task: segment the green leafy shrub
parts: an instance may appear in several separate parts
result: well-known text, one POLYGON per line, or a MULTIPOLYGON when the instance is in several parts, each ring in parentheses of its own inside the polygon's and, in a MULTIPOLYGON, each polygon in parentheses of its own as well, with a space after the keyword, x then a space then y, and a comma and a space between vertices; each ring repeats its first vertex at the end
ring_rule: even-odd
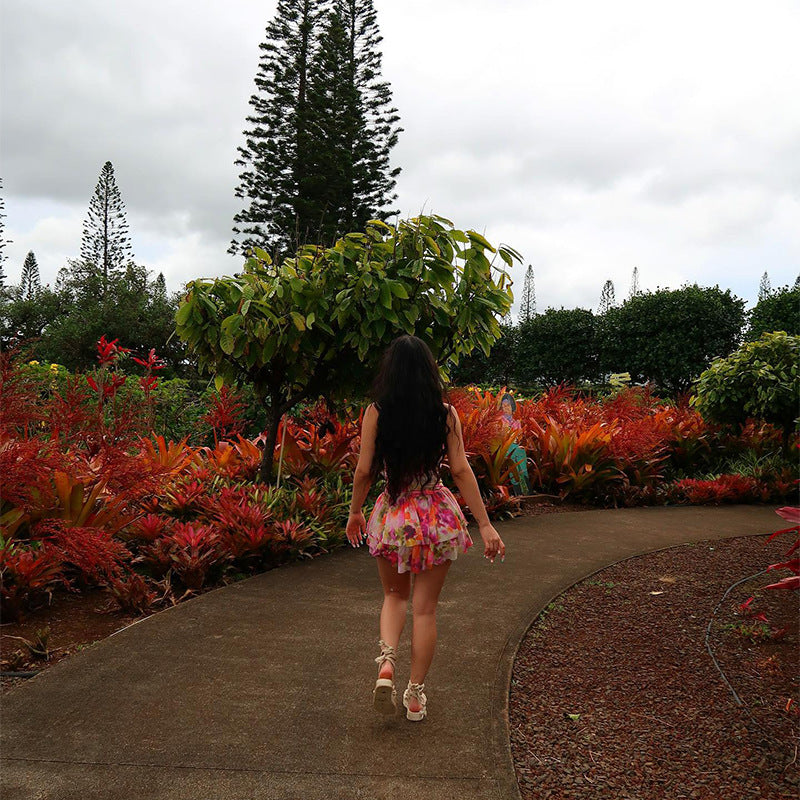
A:
POLYGON ((776 425, 783 430, 783 447, 788 450, 790 436, 795 427, 800 399, 800 336, 792 336, 781 331, 763 334, 756 342, 746 343, 728 357, 716 359, 698 378, 691 403, 709 420, 741 429, 750 417, 757 418, 776 425))

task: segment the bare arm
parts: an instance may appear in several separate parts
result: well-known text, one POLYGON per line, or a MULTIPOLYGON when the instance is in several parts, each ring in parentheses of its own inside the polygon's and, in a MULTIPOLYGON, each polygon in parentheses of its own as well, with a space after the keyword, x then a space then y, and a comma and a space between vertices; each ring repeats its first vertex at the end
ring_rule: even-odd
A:
POLYGON ((466 456, 460 419, 455 408, 449 405, 449 427, 447 447, 448 451, 448 460, 452 477, 459 491, 466 501, 469 508, 478 523, 481 536, 484 542, 485 556, 493 561, 496 555, 505 556, 505 546, 490 521, 481 497, 477 481, 466 456))
POLYGON ((480 526, 490 524, 489 518, 482 500, 476 478, 468 461, 466 455, 461 424, 457 411, 453 406, 449 406, 449 427, 447 445, 449 466, 452 477, 459 491, 466 501, 469 508, 480 526))
POLYGON ((377 410, 371 405, 366 409, 362 422, 361 441, 359 459, 354 473, 353 492, 350 508, 350 515, 356 515, 360 513, 372 482, 370 468, 374 453, 377 428, 377 410))

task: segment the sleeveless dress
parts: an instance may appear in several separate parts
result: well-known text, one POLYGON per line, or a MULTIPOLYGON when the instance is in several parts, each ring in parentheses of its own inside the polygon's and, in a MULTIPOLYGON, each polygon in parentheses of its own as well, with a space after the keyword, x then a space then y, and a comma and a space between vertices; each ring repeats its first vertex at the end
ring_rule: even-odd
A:
POLYGON ((417 479, 391 503, 386 490, 379 495, 367 523, 367 543, 372 557, 384 557, 397 567, 398 573, 410 572, 418 573, 449 560, 456 560, 459 553, 464 553, 474 544, 467 530, 468 523, 454 495, 440 480, 423 485, 417 479))

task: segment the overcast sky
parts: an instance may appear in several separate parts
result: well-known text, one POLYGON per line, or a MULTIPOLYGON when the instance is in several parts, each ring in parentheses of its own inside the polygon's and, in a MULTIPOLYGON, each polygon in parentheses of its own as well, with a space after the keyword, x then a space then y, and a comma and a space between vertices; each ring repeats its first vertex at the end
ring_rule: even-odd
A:
MULTIPOLYGON (((392 87, 404 130, 392 156, 400 168, 397 205, 405 217, 431 211, 519 250, 526 262, 513 270, 516 314, 526 265, 534 266, 537 306, 597 308, 604 281, 613 280, 618 302, 628 295, 633 267, 638 266, 641 289, 678 288, 687 281, 727 289, 753 305, 764 270, 775 287, 793 283, 800 269, 800 95, 797 44, 800 39, 800 4, 795 0, 673 0, 669 4, 641 0, 375 0, 383 41, 383 74, 392 87)), ((275 9, 276 0, 126 0, 0 0, 2 67, 0 140, 8 245, 7 278, 15 283, 28 250, 35 252, 44 282, 52 281, 65 260, 79 255, 82 224, 103 163, 110 159, 125 202, 135 260, 165 274, 171 289, 195 277, 234 273, 242 262, 228 255, 238 173, 234 163, 243 130, 265 28, 275 9)))

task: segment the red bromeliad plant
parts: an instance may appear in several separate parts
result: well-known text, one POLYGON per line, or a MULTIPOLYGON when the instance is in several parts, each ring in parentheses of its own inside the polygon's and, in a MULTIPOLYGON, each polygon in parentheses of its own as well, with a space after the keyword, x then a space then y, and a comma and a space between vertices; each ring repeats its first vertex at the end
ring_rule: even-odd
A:
POLYGON ((481 393, 477 390, 472 391, 457 389, 449 393, 449 401, 456 409, 460 418, 466 455, 474 466, 476 460, 482 457, 490 459, 498 440, 502 439, 504 432, 504 425, 501 411, 497 402, 490 392, 481 393))
POLYGON ((285 520, 275 523, 275 538, 278 554, 286 554, 293 558, 308 555, 314 544, 314 532, 301 522, 293 520, 285 520))
MULTIPOLYGON (((496 517, 512 514, 519 509, 520 499, 512 496, 509 489, 512 475, 516 468, 510 457, 510 452, 519 439, 519 432, 508 427, 503 417, 499 402, 504 390, 494 395, 488 391, 482 393, 476 389, 469 390, 455 389, 448 394, 450 402, 458 412, 461 421, 466 455, 481 487, 488 513, 496 517)), ((466 505, 462 498, 457 494, 460 505, 466 510, 466 505)), ((443 466, 449 468, 446 457, 443 466)))
POLYGON ((231 557, 220 545, 220 531, 213 526, 195 525, 187 523, 177 523, 171 538, 170 556, 174 570, 188 590, 198 591, 205 582, 211 569, 227 561, 231 557))
POLYGON ((222 441, 213 449, 208 447, 200 448, 198 452, 198 460, 210 474, 232 481, 254 481, 262 458, 262 453, 255 443, 237 434, 235 443, 222 441))
POLYGON ((2 497, 0 501, 0 509, 4 513, 13 508, 27 510, 42 504, 42 499, 52 495, 51 477, 54 470, 63 465, 63 459, 58 455, 50 442, 34 438, 27 440, 23 439, 5 438, 6 434, 0 432, 0 473, 3 477, 2 497))
POLYGON ((554 418, 546 417, 544 426, 532 421, 522 443, 532 460, 532 482, 547 491, 557 492, 562 498, 590 499, 595 497, 601 485, 607 486, 612 483, 622 483, 623 475, 610 453, 609 445, 613 432, 599 422, 584 430, 575 433, 565 429, 554 418))
POLYGON ((99 366, 92 375, 86 375, 86 381, 97 396, 98 427, 105 430, 105 406, 108 401, 113 401, 119 388, 125 383, 127 377, 112 370, 121 354, 131 352, 128 348, 117 345, 118 339, 108 342, 104 334, 97 344, 97 355, 99 366))
MULTIPOLYGON (((301 476, 308 470, 318 476, 325 476, 344 470, 353 471, 358 457, 357 447, 363 411, 358 420, 352 420, 342 423, 333 415, 318 424, 308 422, 302 426, 284 417, 279 424, 275 455, 283 469, 296 476, 301 476)), ((317 411, 317 419, 321 415, 317 411)))
POLYGON ((667 441, 671 463, 679 470, 685 471, 691 468, 696 469, 709 461, 712 455, 712 445, 711 434, 715 432, 714 427, 705 422, 697 410, 686 407, 680 407, 675 409, 671 424, 667 441))
POLYGON ((61 391, 52 393, 46 406, 47 422, 51 439, 60 444, 62 448, 77 447, 90 453, 96 452, 103 437, 103 431, 99 424, 94 394, 82 376, 76 375, 67 379, 61 391))
POLYGON ((161 503, 164 509, 181 519, 186 519, 194 515, 202 509, 207 495, 207 487, 192 476, 178 480, 166 489, 161 503))
POLYGON ((293 497, 293 508, 299 510, 323 523, 327 522, 333 514, 333 510, 326 492, 320 488, 319 481, 309 477, 305 477, 298 482, 298 487, 293 497))
POLYGON ((169 517, 159 514, 153 513, 149 513, 137 519, 130 525, 125 534, 124 538, 147 543, 151 543, 163 536, 169 535, 173 529, 174 521, 169 517))
POLYGON ((782 529, 772 534, 767 540, 768 542, 780 535, 795 533, 795 540, 783 556, 794 556, 789 561, 768 565, 768 570, 781 569, 790 569, 795 575, 784 578, 780 581, 766 586, 767 589, 800 589, 800 556, 795 555, 800 548, 800 508, 787 506, 778 509, 776 513, 788 522, 793 523, 791 527, 782 529))
POLYGON ((0 433, 25 440, 37 434, 45 416, 40 407, 39 398, 39 387, 33 378, 22 370, 17 360, 18 354, 11 352, 0 352, 0 433))
POLYGON ((151 589, 146 579, 142 576, 135 572, 130 574, 125 578, 112 578, 107 585, 112 596, 116 601, 121 609, 127 612, 139 614, 147 613, 151 610, 157 599, 157 593, 151 589))
POLYGON ((672 502, 687 502, 691 504, 719 504, 727 502, 735 503, 750 502, 760 497, 760 491, 757 481, 751 477, 735 474, 727 474, 710 480, 684 479, 673 484, 667 489, 668 495, 672 502))
POLYGON ((39 524, 36 529, 37 537, 41 540, 46 551, 53 554, 53 560, 57 560, 68 567, 68 572, 73 571, 80 588, 84 589, 91 585, 105 585, 112 578, 120 577, 125 571, 125 562, 130 558, 130 553, 121 542, 115 540, 109 531, 96 527, 70 525, 63 520, 57 519, 48 519, 39 524))
POLYGON ((224 488, 212 497, 206 498, 203 504, 203 513, 206 518, 220 529, 234 535, 238 533, 266 527, 272 522, 274 515, 271 507, 259 493, 253 491, 251 487, 238 487, 236 488, 224 488))
POLYGON ((0 549, 0 612, 6 621, 14 622, 22 619, 25 604, 38 594, 49 593, 58 585, 66 584, 61 562, 52 552, 42 549, 29 549, 15 543, 6 542, 0 549))

